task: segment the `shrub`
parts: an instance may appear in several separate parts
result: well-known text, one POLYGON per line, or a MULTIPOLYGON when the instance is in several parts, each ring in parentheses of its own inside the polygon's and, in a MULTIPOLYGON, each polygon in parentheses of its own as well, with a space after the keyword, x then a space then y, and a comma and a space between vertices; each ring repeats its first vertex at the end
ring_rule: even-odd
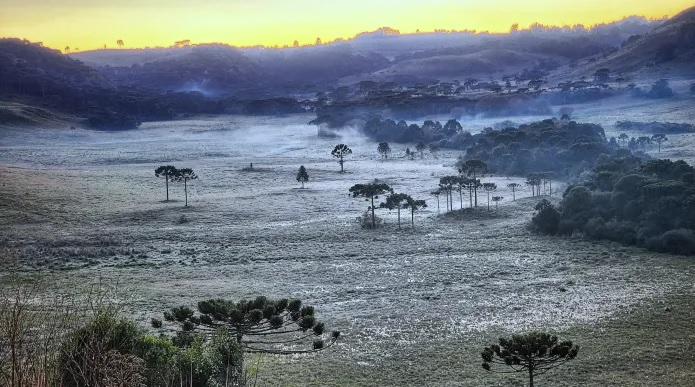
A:
POLYGON ((552 235, 557 233, 561 215, 559 211, 545 199, 540 202, 535 207, 538 212, 532 217, 532 224, 536 230, 544 234, 550 234, 552 235))
POLYGON ((684 255, 688 255, 695 254, 695 234, 692 230, 684 229, 676 229, 665 232, 661 237, 661 250, 667 252, 684 255))

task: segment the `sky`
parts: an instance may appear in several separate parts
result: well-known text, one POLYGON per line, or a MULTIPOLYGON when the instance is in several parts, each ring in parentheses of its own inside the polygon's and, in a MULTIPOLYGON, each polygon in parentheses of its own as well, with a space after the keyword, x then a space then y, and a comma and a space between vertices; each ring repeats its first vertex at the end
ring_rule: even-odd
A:
POLYGON ((292 45, 295 39, 301 44, 312 44, 318 36, 325 42, 341 38, 350 38, 359 33, 387 26, 405 33, 432 31, 436 29, 505 32, 516 22, 523 28, 537 22, 548 25, 590 25, 618 20, 626 16, 637 15, 653 18, 670 17, 695 4, 690 0, 587 0, 579 1, 557 0, 446 0, 409 1, 405 0, 183 0, 0 0, 0 37, 14 37, 42 43, 46 46, 61 49, 67 46, 84 50, 116 46, 117 40, 123 40, 125 49, 173 45, 174 41, 189 40, 193 43, 221 42, 237 46, 275 46, 292 45))

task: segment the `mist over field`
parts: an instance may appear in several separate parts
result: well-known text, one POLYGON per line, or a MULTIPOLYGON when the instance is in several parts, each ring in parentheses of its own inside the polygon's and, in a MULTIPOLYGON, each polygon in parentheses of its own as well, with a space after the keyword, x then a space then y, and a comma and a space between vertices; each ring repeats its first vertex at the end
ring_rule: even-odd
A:
POLYGON ((659 20, 636 17, 590 27, 535 25, 501 34, 460 31, 405 33, 386 27, 343 40, 292 47, 236 47, 179 40, 171 47, 129 49, 120 38, 115 49, 57 51, 27 40, 0 38, 0 384, 11 386, 479 386, 483 385, 604 386, 691 386, 694 340, 695 172, 695 9, 659 20), (553 370, 520 365, 529 356, 547 360, 553 370))

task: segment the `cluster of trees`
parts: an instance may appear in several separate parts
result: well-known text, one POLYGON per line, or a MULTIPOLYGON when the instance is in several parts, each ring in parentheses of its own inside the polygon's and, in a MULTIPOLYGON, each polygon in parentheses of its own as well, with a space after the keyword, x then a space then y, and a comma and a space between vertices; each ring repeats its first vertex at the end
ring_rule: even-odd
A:
POLYGON ((171 165, 164 165, 166 166, 161 166, 155 169, 155 176, 158 177, 164 178, 166 186, 166 201, 169 201, 169 187, 168 185, 169 181, 176 182, 184 182, 185 201, 185 205, 187 208, 187 186, 189 181, 197 179, 198 177, 191 168, 183 168, 179 169, 171 165))
POLYGON ((349 189, 349 193, 355 198, 360 197, 371 203, 366 210, 371 213, 371 228, 375 228, 377 224, 375 213, 375 208, 385 208, 391 210, 397 210, 398 216, 398 228, 401 229, 400 218, 400 213, 401 209, 411 211, 411 224, 414 229, 414 216, 415 212, 427 207, 426 201, 414 199, 409 195, 402 193, 395 193, 393 189, 388 185, 377 181, 364 184, 358 184, 354 185, 349 189), (374 200, 386 194, 386 200, 377 206, 374 200))
POLYGON ((689 255, 695 253, 695 169, 683 161, 657 160, 644 161, 632 155, 627 151, 621 151, 610 157, 604 157, 597 164, 589 178, 583 183, 568 187, 560 204, 555 206, 546 201, 539 203, 532 221, 538 230, 545 233, 566 235, 579 232, 591 238, 612 240, 627 245, 636 245, 655 251, 689 255))
POLYGON ((618 129, 629 130, 644 132, 648 134, 666 134, 689 133, 695 132, 695 127, 693 124, 683 123, 661 122, 651 121, 653 122, 623 121, 618 121, 615 125, 618 129))
POLYGON ((670 98, 674 96, 674 92, 670 87, 668 80, 664 79, 660 79, 652 84, 649 90, 645 91, 638 87, 634 87, 632 90, 632 97, 643 98, 659 99, 670 98))
POLYGON ((329 332, 324 324, 317 319, 314 307, 307 305, 296 299, 271 300, 265 297, 236 301, 217 299, 198 302, 197 312, 184 306, 174 308, 164 313, 164 321, 153 317, 150 324, 161 333, 155 335, 140 328, 131 320, 123 317, 116 307, 100 297, 108 296, 99 291, 88 299, 91 309, 74 299, 58 300, 48 308, 35 308, 39 288, 31 285, 18 285, 0 299, 0 370, 0 384, 10 387, 35 386, 57 386, 72 387, 95 386, 126 387, 158 387, 181 386, 198 387, 255 385, 258 380, 249 380, 254 372, 253 365, 245 366, 244 358, 254 354, 292 355, 317 353, 333 346, 340 339, 340 331, 329 332))

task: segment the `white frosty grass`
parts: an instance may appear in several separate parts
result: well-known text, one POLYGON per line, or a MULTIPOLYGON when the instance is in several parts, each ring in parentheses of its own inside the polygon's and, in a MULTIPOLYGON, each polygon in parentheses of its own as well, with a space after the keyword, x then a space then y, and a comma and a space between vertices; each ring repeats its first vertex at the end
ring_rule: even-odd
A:
MULTIPOLYGON (((685 260, 606 243, 532 235, 525 227, 537 198, 528 198, 530 192, 525 186, 514 203, 507 184, 524 180, 502 176, 485 177, 499 186, 499 213, 486 211, 486 194, 479 194, 480 209, 474 215, 438 217, 436 199, 430 195, 440 176, 456 173, 452 167, 460 152, 444 151, 414 161, 403 158, 407 144, 393 144, 392 159, 380 161, 375 144, 351 131, 342 139, 318 139, 316 127, 306 125, 311 115, 280 118, 222 117, 214 119, 144 124, 141 130, 111 133, 80 130, 5 131, 0 136, 0 196, 6 204, 0 216, 0 247, 18 250, 26 257, 26 266, 54 272, 57 283, 70 290, 97 280, 118 281, 130 296, 129 312, 144 325, 171 306, 194 305, 198 300, 216 297, 243 298, 263 294, 273 297, 297 297, 317 307, 319 318, 345 334, 337 349, 322 355, 321 361, 339 360, 351 369, 393 361, 397 369, 408 355, 470 336, 488 337, 488 332, 515 331, 537 328, 556 330, 579 324, 593 323, 692 280, 692 270, 685 260), (429 207, 416 215, 413 232, 408 211, 401 212, 403 231, 396 230, 396 213, 379 210, 388 224, 381 230, 361 230, 355 220, 369 204, 348 196, 348 187, 377 178, 387 181, 396 190, 427 201, 429 207), (165 203, 164 181, 153 176, 155 167, 167 164, 192 168, 201 177, 189 185, 189 208, 184 208, 182 185, 170 183, 170 203, 165 203), (329 153, 341 141, 355 152, 346 160, 344 175, 329 153), (294 178, 300 164, 306 167, 311 178, 302 191, 294 178), (178 222, 182 214, 189 222, 178 222)), ((564 187, 556 181, 553 185, 556 199, 564 187)), ((454 209, 460 208, 459 196, 454 194, 454 209)))

